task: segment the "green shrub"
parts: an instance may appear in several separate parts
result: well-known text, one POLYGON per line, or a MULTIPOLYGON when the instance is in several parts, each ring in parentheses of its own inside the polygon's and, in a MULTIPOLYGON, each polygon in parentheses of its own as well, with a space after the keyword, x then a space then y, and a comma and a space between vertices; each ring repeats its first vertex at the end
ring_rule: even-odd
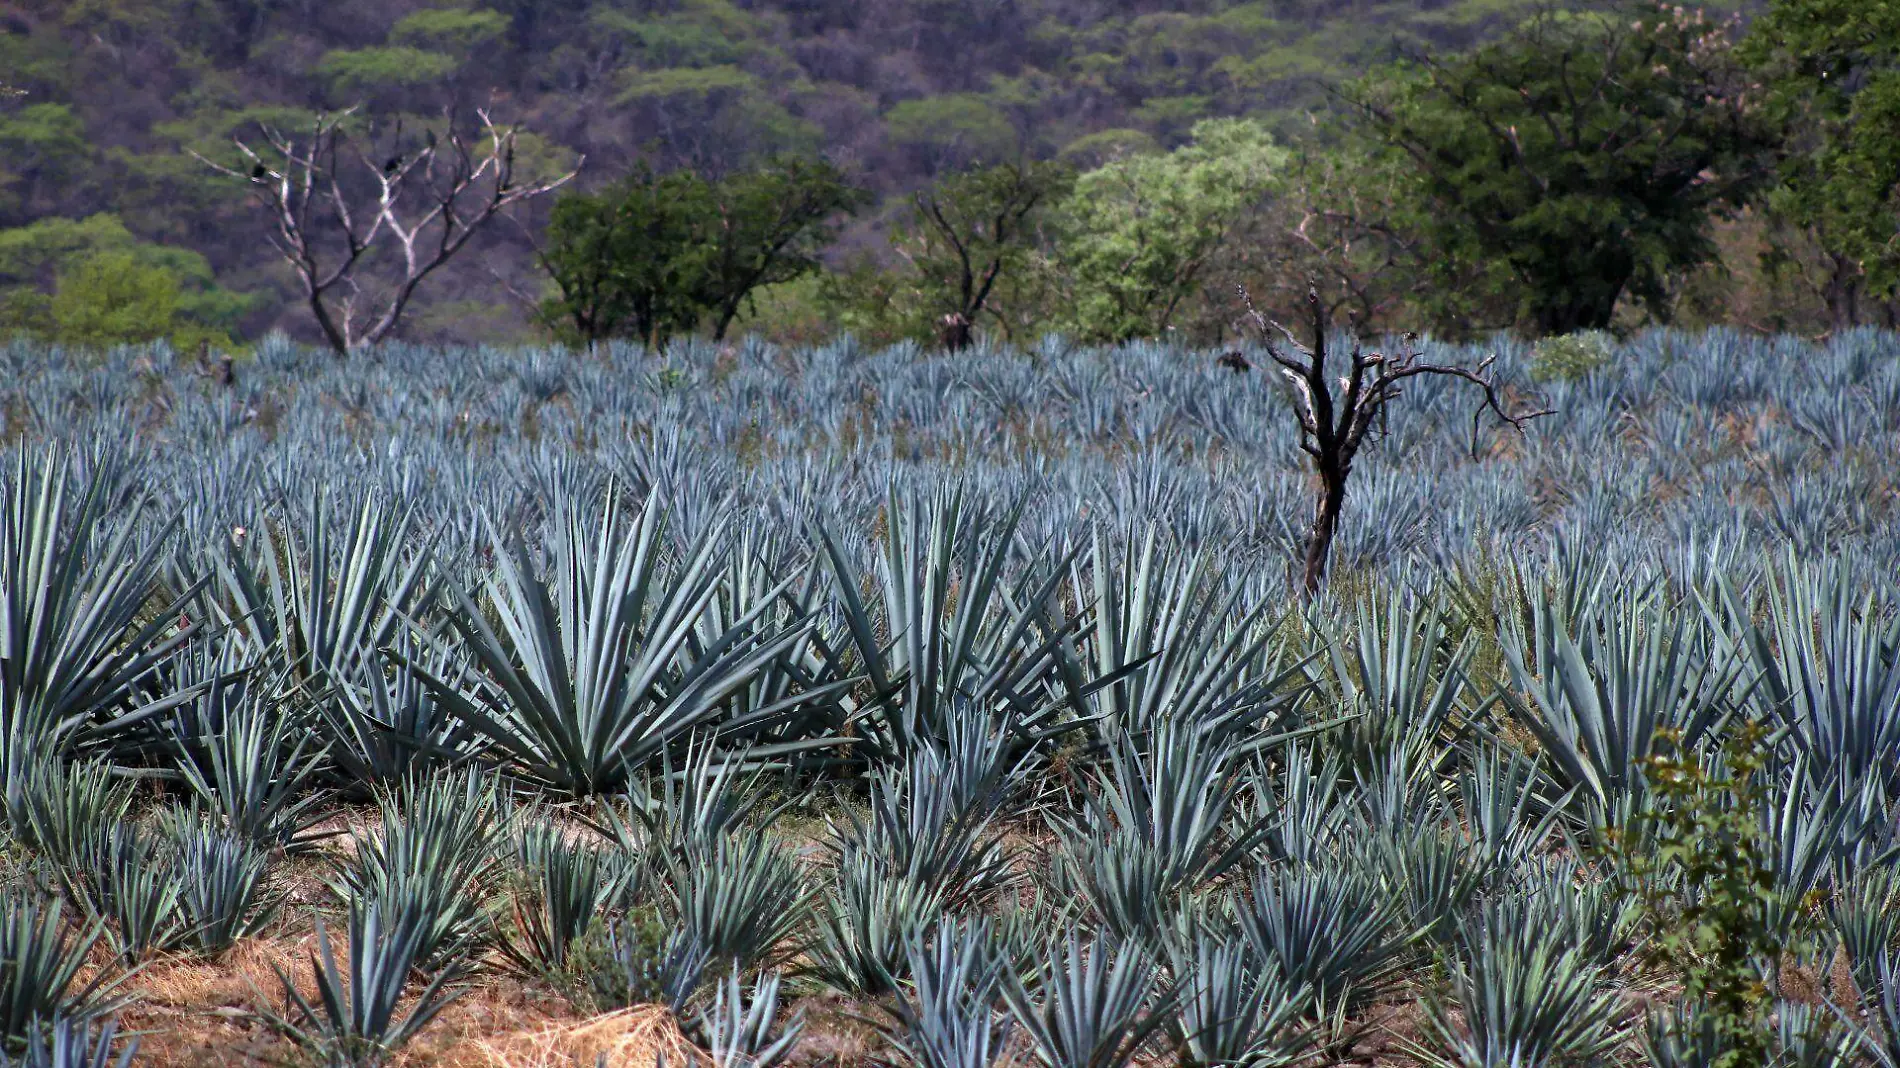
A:
POLYGON ((1603 331, 1588 330, 1542 339, 1532 348, 1531 375, 1536 381, 1579 381, 1610 363, 1614 353, 1615 338, 1603 331))
POLYGON ((1778 919, 1782 912, 1775 880, 1777 850, 1762 821, 1768 798, 1763 773, 1772 758, 1769 728, 1746 721, 1731 731, 1718 753, 1706 756, 1683 748, 1678 732, 1658 731, 1658 750, 1644 761, 1652 799, 1620 842, 1621 865, 1651 929, 1653 956, 1679 975, 1687 1011, 1676 1013, 1664 1027, 1689 1027, 1722 1050, 1713 1063, 1718 1068, 1765 1064, 1769 1056, 1773 1003, 1770 968, 1789 947, 1778 919))

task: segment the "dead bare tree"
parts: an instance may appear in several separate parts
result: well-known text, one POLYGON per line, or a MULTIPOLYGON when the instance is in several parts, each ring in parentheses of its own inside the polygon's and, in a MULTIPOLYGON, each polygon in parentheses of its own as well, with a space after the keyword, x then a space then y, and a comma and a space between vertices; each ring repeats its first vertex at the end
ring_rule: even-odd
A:
POLYGON ((362 147, 348 129, 352 110, 317 117, 305 133, 292 137, 268 126, 260 127, 263 144, 257 147, 236 138, 236 148, 249 163, 248 171, 197 157, 217 172, 247 182, 253 199, 268 218, 270 241, 296 273, 309 308, 329 345, 339 356, 390 337, 422 281, 458 253, 481 229, 512 206, 549 193, 573 180, 579 168, 550 179, 517 184, 516 127, 497 125, 486 111, 477 111, 478 129, 472 135, 456 128, 452 115, 444 138, 429 132, 421 145, 395 145, 384 160, 362 147), (398 270, 378 269, 376 252, 393 244, 399 255, 398 270))
POLYGON ((1244 289, 1240 292, 1268 353, 1290 383, 1295 413, 1302 430, 1301 448, 1310 457, 1318 482, 1313 519, 1302 554, 1302 596, 1311 599, 1323 585, 1355 457, 1369 438, 1385 428, 1385 406, 1400 395, 1403 381, 1430 374, 1470 381, 1482 391, 1482 401, 1473 416, 1473 455, 1482 418, 1489 411, 1501 422, 1521 432, 1529 421, 1552 413, 1551 408, 1511 412, 1502 405, 1490 356, 1473 368, 1424 362, 1415 335, 1405 334, 1406 349, 1391 355, 1365 351, 1355 339, 1345 372, 1337 381, 1344 394, 1336 397, 1328 366, 1329 314, 1316 288, 1309 286, 1310 342, 1302 342, 1292 331, 1260 314, 1244 289), (1287 348, 1276 341, 1275 333, 1284 338, 1287 348))

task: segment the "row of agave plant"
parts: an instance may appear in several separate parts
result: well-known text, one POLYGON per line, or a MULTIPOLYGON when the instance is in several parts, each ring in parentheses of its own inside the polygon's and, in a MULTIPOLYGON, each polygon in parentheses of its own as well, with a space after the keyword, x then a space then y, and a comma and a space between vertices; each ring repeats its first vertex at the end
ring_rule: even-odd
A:
POLYGON ((1427 1007, 1405 1049, 1424 1063, 1486 1068, 1645 1058, 1656 1065, 1900 1063, 1900 832, 1900 630, 1891 583, 1837 562, 1635 577, 1569 558, 1542 569, 1463 570, 1297 606, 1154 534, 1041 545, 953 492, 888 500, 868 570, 821 517, 793 537, 669 529, 666 501, 615 494, 491 528, 485 558, 444 561, 405 513, 369 498, 196 545, 146 521, 134 483, 27 452, 10 479, 0 540, 0 737, 7 880, 0 894, 0 1055, 38 1066, 131 1061, 110 1022, 125 1006, 125 977, 162 954, 218 955, 285 920, 284 858, 319 852, 332 890, 309 969, 255 1007, 259 1019, 330 1065, 380 1064, 423 1030, 477 971, 513 971, 592 1009, 664 1004, 716 1063, 768 1068, 799 1056, 798 991, 836 990, 866 1005, 895 1061, 931 1068, 983 1068, 1027 1055, 1052 1068, 1114 1068, 1160 1054, 1200 1067, 1340 1060, 1401 994, 1427 1007), (1709 804, 1720 850, 1743 857, 1750 939, 1665 953, 1717 913, 1694 828, 1670 813, 1709 804), (1721 990, 1696 986, 1710 959, 1732 952, 1764 1002, 1759 1042, 1721 1025, 1721 990), (1659 768, 1731 783, 1728 800, 1686 797, 1659 768), (1794 989, 1839 959, 1852 978, 1818 994, 1794 989))
MULTIPOLYGON (((614 344, 586 353, 534 348, 385 346, 348 361, 277 339, 260 342, 230 385, 206 375, 197 353, 173 353, 162 344, 95 354, 0 343, 0 441, 102 443, 129 456, 156 505, 196 542, 254 522, 261 499, 298 509, 332 486, 370 488, 411 505, 451 559, 484 551, 487 519, 541 511, 550 498, 582 499, 613 483, 663 486, 681 531, 739 517, 781 531, 822 510, 852 553, 856 532, 872 530, 890 484, 925 493, 958 481, 988 510, 1021 507, 1020 530, 1037 539, 1086 537, 1089 525, 1161 526, 1176 544, 1216 554, 1238 570, 1284 572, 1307 527, 1313 499, 1298 426, 1269 356, 1242 341, 1257 370, 1235 374, 1212 352, 1152 343, 1093 348, 1054 339, 947 354, 906 345, 878 351, 850 341, 782 349, 751 338, 723 348, 691 340, 656 351, 614 344)), ((1880 562, 1900 555, 1900 501, 1890 457, 1900 448, 1900 333, 1866 330, 1836 333, 1823 342, 1723 331, 1651 331, 1582 345, 1593 357, 1569 366, 1508 335, 1469 345, 1424 342, 1426 360, 1468 368, 1490 360, 1512 403, 1555 410, 1520 434, 1473 427, 1470 383, 1430 376, 1411 380, 1355 469, 1335 563, 1379 574, 1415 559, 1441 569, 1486 552, 1515 555, 1559 537, 1590 546, 1593 555, 1636 562, 1681 548, 1789 543, 1805 554, 1852 552, 1880 562)))

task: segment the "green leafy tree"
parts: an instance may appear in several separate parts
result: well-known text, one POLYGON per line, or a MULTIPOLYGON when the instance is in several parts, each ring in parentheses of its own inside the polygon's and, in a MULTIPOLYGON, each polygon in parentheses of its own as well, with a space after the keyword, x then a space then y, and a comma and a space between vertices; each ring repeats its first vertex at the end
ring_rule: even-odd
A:
POLYGON ((818 252, 832 239, 834 219, 859 207, 863 197, 832 164, 820 161, 787 160, 713 181, 684 170, 661 175, 643 167, 605 191, 562 197, 553 211, 542 261, 560 294, 543 306, 543 319, 560 334, 579 343, 626 336, 656 344, 708 321, 715 339, 724 337, 752 294, 761 287, 785 284, 818 270, 818 252))
POLYGON ((672 68, 629 72, 616 102, 633 110, 645 124, 658 132, 658 141, 675 160, 701 171, 745 167, 760 159, 815 150, 821 140, 818 129, 776 101, 760 77, 734 64, 672 68))
POLYGON ((901 293, 888 299, 902 309, 899 314, 920 326, 936 327, 938 340, 953 352, 972 344, 976 325, 985 315, 1004 323, 996 305, 997 294, 1033 266, 1042 245, 1040 223, 1048 208, 1065 197, 1074 180, 1072 171, 1058 163, 1003 163, 953 175, 914 195, 910 220, 899 229, 894 243, 907 268, 901 293))
POLYGON ((81 220, 49 218, 25 227, 0 230, 0 326, 65 344, 93 347, 167 339, 181 349, 204 342, 228 346, 239 322, 256 307, 260 297, 220 288, 206 259, 192 250, 139 241, 116 216, 101 214, 81 220))
POLYGON ((713 338, 722 339, 749 298, 759 287, 785 284, 817 271, 821 265, 817 256, 835 235, 833 221, 862 207, 866 197, 830 162, 794 159, 730 176, 712 186, 710 232, 702 234, 704 249, 699 295, 711 318, 713 338))
POLYGON ((1351 323, 1356 330, 1402 333, 1419 320, 1414 310, 1427 274, 1421 264, 1408 191, 1410 171, 1351 142, 1336 144, 1300 144, 1277 173, 1265 209, 1244 219, 1219 259, 1209 292, 1227 294, 1244 288, 1257 305, 1279 320, 1297 319, 1312 294, 1318 294, 1330 317, 1351 323))
POLYGON ((45 212, 74 192, 73 187, 82 176, 91 148, 82 119, 69 104, 44 102, 26 105, 13 113, 0 117, 0 159, 7 161, 0 169, 0 185, 6 192, 0 208, 17 217, 45 212))
POLYGON ((711 212, 711 189, 705 180, 684 170, 661 175, 643 166, 619 182, 598 192, 562 195, 553 205, 541 261, 559 294, 542 305, 542 320, 566 340, 585 344, 623 336, 656 345, 670 335, 693 329, 701 312, 695 288, 699 243, 696 223, 711 212))
POLYGON ((148 342, 169 335, 179 322, 179 285, 174 275, 162 267, 141 262, 129 252, 109 252, 88 257, 60 276, 48 308, 55 338, 62 343, 91 348, 148 342))
POLYGON ((428 8, 405 16, 391 29, 389 40, 392 45, 419 47, 466 58, 503 37, 510 26, 507 17, 496 11, 453 8, 428 8))
POLYGON ((933 172, 974 162, 1009 157, 1017 153, 1022 138, 1006 113, 979 93, 957 93, 900 101, 884 117, 889 139, 915 153, 925 169, 933 172))
POLYGON ((327 54, 317 64, 316 73, 329 80, 341 96, 374 95, 437 84, 448 78, 461 64, 457 58, 447 54, 404 45, 333 51, 327 54))
POLYGON ((1650 5, 1635 16, 1545 14, 1504 39, 1448 60, 1421 57, 1359 84, 1352 94, 1365 130, 1412 169, 1417 223, 1430 247, 1425 259, 1450 281, 1474 281, 1464 302, 1442 293, 1437 308, 1442 325, 1482 326, 1486 318, 1509 318, 1547 335, 1608 327, 1626 295, 1642 301, 1658 318, 1667 317, 1672 277, 1713 257, 1710 215, 1740 206, 1759 182, 1758 155, 1767 144, 1765 128, 1746 105, 1746 83, 1734 59, 1729 28, 1682 9, 1650 5))
POLYGON ((1058 211, 1058 259, 1074 295, 1069 309, 1075 331, 1085 339, 1114 341, 1167 332, 1243 216, 1260 207, 1285 156, 1260 124, 1239 118, 1197 123, 1190 143, 1170 153, 1129 155, 1080 175, 1058 211))
MULTIPOLYGON (((1900 4, 1892 0, 1774 0, 1752 26, 1742 48, 1769 86, 1768 109, 1783 137, 1778 154, 1778 183, 1765 200, 1770 217, 1788 231, 1810 237, 1819 248, 1823 269, 1817 286, 1835 329, 1863 323, 1872 301, 1891 302, 1900 288, 1900 44, 1900 4)), ((1787 268, 1793 255, 1787 240, 1779 241, 1772 267, 1787 268)))

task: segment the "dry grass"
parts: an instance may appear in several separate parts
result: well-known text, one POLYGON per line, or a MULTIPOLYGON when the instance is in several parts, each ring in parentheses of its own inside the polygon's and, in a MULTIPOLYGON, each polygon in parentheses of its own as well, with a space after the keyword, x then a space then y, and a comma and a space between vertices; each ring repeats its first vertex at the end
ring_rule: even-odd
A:
POLYGON ((479 1036, 470 1036, 434 1054, 417 1050, 428 1064, 450 1068, 568 1068, 603 1064, 612 1068, 651 1068, 660 1063, 675 1068, 711 1068, 711 1060, 685 1037, 671 1013, 664 1006, 639 1006, 583 1020, 556 1020, 479 1036))

